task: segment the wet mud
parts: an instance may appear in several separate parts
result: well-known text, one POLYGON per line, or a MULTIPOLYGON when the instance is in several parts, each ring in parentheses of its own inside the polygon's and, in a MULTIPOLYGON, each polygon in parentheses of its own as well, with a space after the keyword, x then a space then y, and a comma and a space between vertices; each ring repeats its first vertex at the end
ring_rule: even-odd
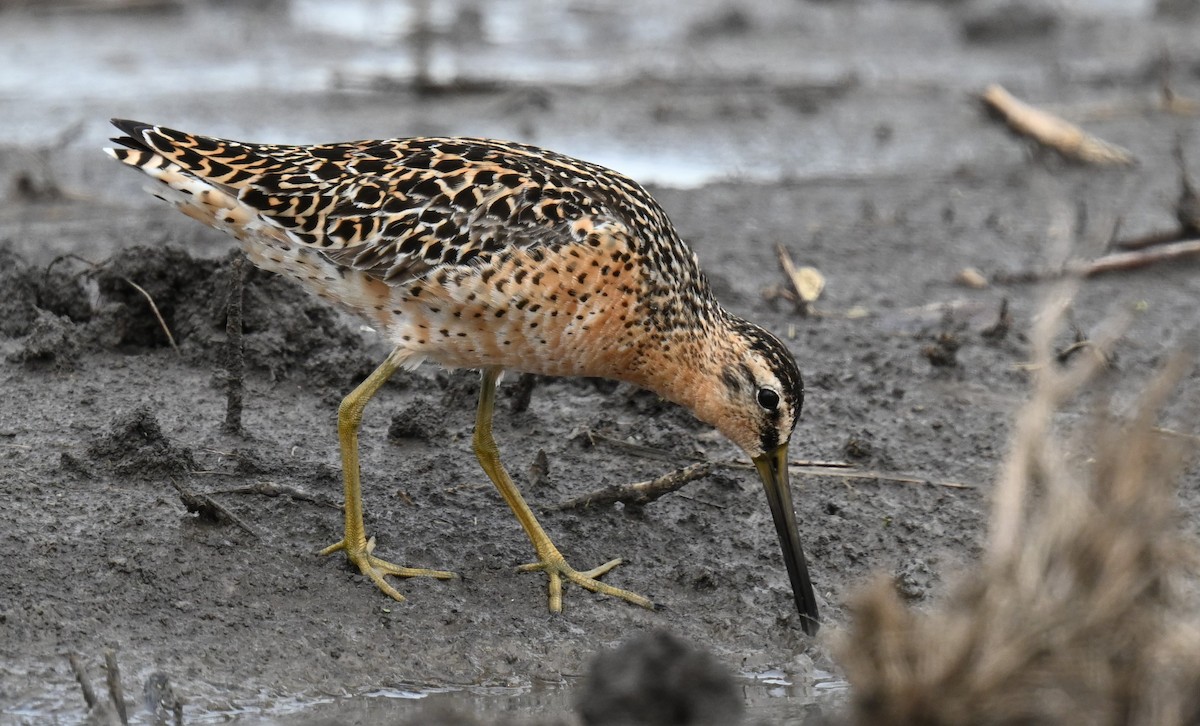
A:
MULTIPOLYGON (((1098 256, 1112 236, 1172 227, 1180 179, 1174 145, 1200 170, 1196 117, 1145 111, 1106 117, 1089 128, 1134 151, 1141 163, 1125 170, 1078 166, 1028 146, 986 116, 965 89, 998 75, 1044 105, 1142 102, 1168 77, 1179 96, 1200 97, 1200 55, 1176 42, 1192 19, 1061 15, 1053 28, 1028 31, 941 3, 911 3, 912 17, 863 63, 825 42, 819 30, 869 34, 877 23, 854 6, 824 5, 801 17, 768 2, 739 12, 708 7, 680 37, 727 60, 702 79, 673 69, 609 83, 523 85, 504 78, 483 89, 267 90, 107 99, 93 96, 66 105, 85 122, 79 140, 44 155, 23 130, 66 102, 30 102, 26 125, 1 130, 4 193, 0 240, 0 723, 81 722, 84 711, 65 653, 80 652, 100 683, 102 651, 116 648, 130 695, 165 675, 192 720, 303 723, 605 723, 604 685, 622 687, 622 660, 687 681, 733 673, 732 701, 716 676, 704 714, 744 712, 744 723, 794 723, 837 708, 840 672, 829 645, 846 626, 849 595, 882 572, 910 604, 932 603, 981 553, 989 494, 1029 380, 1027 337, 1046 283, 991 283, 979 290, 956 281, 965 266, 990 276, 1051 267, 1064 254, 1098 256), (761 485, 733 446, 683 411, 644 392, 606 381, 538 379, 524 392, 513 375, 501 388, 494 429, 505 461, 555 543, 580 570, 622 556, 607 580, 664 606, 652 612, 567 587, 563 615, 547 613, 544 578, 515 571, 533 549, 470 453, 478 374, 426 367, 394 377, 367 409, 360 443, 367 523, 381 556, 407 565, 454 570, 457 579, 398 581, 405 602, 389 601, 340 558, 316 555, 342 535, 336 405, 388 352, 362 325, 275 276, 247 269, 243 303, 245 367, 242 433, 226 432, 226 313, 234 271, 231 242, 145 197, 134 177, 97 154, 113 114, 253 139, 285 132, 296 140, 426 132, 489 134, 569 147, 601 138, 650 159, 660 136, 664 158, 750 159, 746 166, 675 184, 648 171, 651 190, 697 253, 723 305, 783 336, 805 375, 807 403, 791 447, 797 459, 849 463, 859 475, 799 469, 792 477, 798 522, 826 625, 816 640, 801 631, 761 485), (701 459, 719 462, 710 475, 647 505, 561 510, 555 505, 604 486, 649 480, 701 459), (820 52, 859 70, 853 82, 814 85, 807 56, 785 56, 794 77, 746 73, 760 53, 783 53, 782 17, 820 52), (775 244, 825 274, 826 289, 808 317, 783 297, 775 244), (871 72, 890 61, 925 81, 906 84, 871 72), (1105 47, 1093 66, 1068 65, 1077 47, 1105 47), (681 654, 696 670, 674 671, 655 659, 681 654), (956 75, 924 62, 926 50, 962 68, 956 75), (794 168, 780 174, 772 149, 788 149, 794 168), (187 497, 207 497, 218 510, 189 508, 187 497), (29 193, 30 177, 62 194, 29 193), (1166 71, 1155 63, 1163 47, 1175 53, 1166 71), (1066 71, 1031 70, 1029 56, 1066 71)), ((1115 312, 1131 319, 1107 377, 1140 382, 1176 347, 1194 339, 1200 266, 1182 261, 1098 277, 1083 284, 1059 347, 1098 335, 1115 312)), ((1187 396, 1167 407, 1162 425, 1193 432, 1187 396)), ((1200 514, 1200 490, 1189 472, 1180 493, 1186 512, 1200 514)), ((1068 421, 1085 415, 1087 400, 1059 414, 1068 421)), ((671 697, 650 691, 647 710, 671 697)))

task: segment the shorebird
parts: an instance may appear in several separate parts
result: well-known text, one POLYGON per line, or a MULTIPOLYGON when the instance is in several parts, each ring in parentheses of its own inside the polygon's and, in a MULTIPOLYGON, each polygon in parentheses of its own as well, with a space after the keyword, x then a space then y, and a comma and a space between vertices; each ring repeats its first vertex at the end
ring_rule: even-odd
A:
POLYGON ((571 567, 546 534, 502 464, 491 430, 496 386, 503 369, 557 376, 594 376, 629 381, 690 409, 698 418, 716 427, 749 455, 762 479, 804 631, 816 634, 818 609, 796 525, 788 478, 788 443, 801 412, 804 385, 793 356, 781 341, 762 328, 729 313, 718 304, 692 250, 680 238, 663 210, 640 184, 609 169, 534 146, 488 139, 419 137, 299 146, 247 143, 196 135, 135 121, 112 120, 124 134, 107 153, 159 182, 147 190, 187 215, 235 237, 254 265, 297 280, 304 288, 362 317, 395 347, 385 360, 342 401, 337 414, 345 497, 344 537, 321 553, 341 552, 387 596, 404 599, 385 576, 449 578, 452 572, 401 567, 376 556, 364 528, 357 439, 364 407, 394 372, 430 360, 447 367, 481 369, 482 381, 473 440, 476 457, 531 539, 538 560, 519 569, 547 573, 550 611, 561 611, 563 581, 649 608, 656 607, 648 598, 598 581, 619 559, 582 572, 571 567))

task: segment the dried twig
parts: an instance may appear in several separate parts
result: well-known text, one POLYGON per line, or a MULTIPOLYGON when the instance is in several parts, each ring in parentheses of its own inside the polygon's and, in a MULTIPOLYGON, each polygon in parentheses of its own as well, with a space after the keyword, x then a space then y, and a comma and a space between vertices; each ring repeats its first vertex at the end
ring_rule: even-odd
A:
POLYGON ((1135 251, 1180 241, 1183 237, 1179 231, 1162 231, 1153 232, 1135 237, 1121 240, 1116 240, 1111 243, 1111 247, 1126 251, 1135 251))
POLYGON ((697 461, 700 457, 680 455, 652 447, 621 440, 595 431, 591 429, 585 429, 580 433, 587 438, 589 444, 595 446, 600 443, 620 448, 641 457, 674 463, 684 460, 697 461))
POLYGON ((178 491, 181 499, 188 511, 198 514, 213 521, 232 523, 259 540, 260 535, 239 517, 209 496, 193 492, 172 479, 171 483, 178 491))
POLYGON ((786 247, 781 244, 776 244, 776 252, 782 268, 792 288, 797 309, 802 315, 807 315, 810 311, 810 306, 821 295, 825 282, 823 275, 816 268, 808 266, 797 267, 786 247))
MULTIPOLYGON (((258 481, 243 486, 214 490, 210 494, 255 494, 270 497, 287 496, 293 499, 335 509, 342 509, 341 505, 323 498, 319 498, 293 486, 281 484, 269 481, 258 481)), ((192 472, 196 473, 207 473, 205 472, 192 472)))
POLYGON ((237 252, 231 264, 230 275, 230 287, 227 308, 226 322, 225 375, 227 406, 223 428, 226 433, 238 434, 242 433, 242 419, 244 388, 244 372, 243 317, 242 313, 245 272, 245 257, 237 252))
MULTIPOLYGON (((146 290, 126 276, 120 274, 118 278, 128 284, 146 299, 161 328, 164 332, 171 346, 177 354, 181 354, 174 338, 154 299, 146 290)), ((101 269, 108 263, 107 259, 100 262, 94 262, 76 254, 68 253, 55 257, 47 266, 43 275, 48 276, 54 266, 65 260, 74 260, 87 265, 89 269, 80 273, 76 278, 101 269)))
POLYGON ((899 474, 894 474, 876 471, 844 470, 809 467, 790 467, 791 472, 816 476, 836 477, 848 479, 871 480, 894 483, 935 486, 956 489, 972 489, 976 487, 972 484, 946 480, 932 479, 899 474))
POLYGON ((991 84, 981 96, 988 108, 999 114, 1011 129, 1068 158, 1085 163, 1100 165, 1132 165, 1137 161, 1128 150, 1100 139, 1055 115, 1020 101, 998 84, 991 84))
POLYGON ((77 654, 71 652, 68 656, 68 660, 75 677, 80 686, 86 705, 89 710, 95 707, 97 700, 93 686, 77 654))
POLYGON ((574 510, 605 506, 620 502, 627 505, 640 506, 648 504, 669 493, 676 491, 692 481, 708 476, 716 464, 709 462, 702 462, 689 465, 648 481, 608 486, 561 503, 554 508, 560 510, 574 510))
POLYGON ((1002 298, 996 322, 991 326, 981 331, 981 336, 991 341, 998 342, 1004 339, 1013 326, 1013 318, 1009 310, 1008 298, 1002 298))
POLYGON ((1111 272, 1137 269, 1162 262, 1184 258, 1200 254, 1200 239, 1188 239, 1161 245, 1152 248, 1109 254, 1081 265, 1078 273, 1085 277, 1091 277, 1111 272))
MULTIPOLYGON (((939 480, 901 474, 857 470, 848 462, 793 459, 789 461, 789 472, 809 475, 874 480, 910 484, 924 484, 959 489, 973 489, 975 485, 945 480, 939 480)), ((623 441, 589 430, 583 431, 592 444, 602 443, 620 448, 642 457, 662 461, 677 462, 683 459, 690 459, 699 464, 709 464, 715 467, 734 469, 753 469, 754 465, 743 460, 710 461, 697 457, 688 457, 674 454, 655 448, 623 441)))
POLYGON ((1175 203, 1174 211, 1178 226, 1175 230, 1154 232, 1137 237, 1112 242, 1111 246, 1127 251, 1144 249, 1149 247, 1170 244, 1193 238, 1200 237, 1200 192, 1194 185, 1188 172, 1183 147, 1183 139, 1177 135, 1174 145, 1173 152, 1180 174, 1180 191, 1175 203))
POLYGON ((118 718, 124 726, 128 726, 129 720, 120 674, 115 652, 111 649, 107 649, 104 653, 106 669, 106 679, 110 697, 116 709, 118 718))
POLYGON ((177 355, 181 353, 170 330, 160 312, 152 296, 143 288, 125 276, 120 276, 121 279, 132 287, 138 292, 145 297, 153 313, 167 337, 169 343, 177 355))
POLYGON ((1067 278, 1088 278, 1113 272, 1134 270, 1163 262, 1200 255, 1200 239, 1188 239, 1141 249, 1109 254, 1090 261, 1072 264, 1057 270, 1027 270, 993 275, 993 280, 999 284, 1011 284, 1034 283, 1067 278))

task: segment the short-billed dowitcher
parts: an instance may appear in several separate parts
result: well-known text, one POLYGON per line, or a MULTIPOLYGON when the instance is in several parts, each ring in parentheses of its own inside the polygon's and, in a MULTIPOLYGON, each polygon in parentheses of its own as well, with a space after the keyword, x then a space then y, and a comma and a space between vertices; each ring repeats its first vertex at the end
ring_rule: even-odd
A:
POLYGON ((357 437, 364 406, 394 372, 429 359, 445 366, 482 369, 482 383, 474 434, 475 455, 533 543, 538 561, 520 569, 548 573, 550 610, 560 612, 563 578, 589 590, 653 608, 649 599, 598 581, 619 559, 584 572, 570 567, 540 525, 501 463, 491 426, 497 380, 504 369, 558 376, 594 376, 633 382, 687 408, 738 444, 751 458, 762 478, 804 630, 816 633, 817 607, 797 531, 788 478, 788 444, 803 404, 803 381, 790 351, 771 333, 724 310, 716 301, 692 251, 681 240, 662 209, 639 184, 606 168, 529 145, 476 138, 409 138, 300 146, 245 143, 189 134, 133 121, 113 120, 124 135, 108 153, 162 183, 149 190, 190 216, 234 236, 255 265, 296 279, 305 288, 360 315, 387 338, 394 351, 340 404, 338 418, 345 493, 345 536, 322 553, 341 551, 388 596, 403 599, 385 575, 451 577, 448 572, 400 567, 375 556, 363 522, 357 437))

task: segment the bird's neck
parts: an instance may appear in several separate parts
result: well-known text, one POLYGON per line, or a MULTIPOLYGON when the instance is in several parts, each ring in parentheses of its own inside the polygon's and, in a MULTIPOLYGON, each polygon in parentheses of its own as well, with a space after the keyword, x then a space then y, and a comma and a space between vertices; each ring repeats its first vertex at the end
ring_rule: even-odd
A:
POLYGON ((623 373, 622 378, 656 393, 664 398, 687 408, 700 419, 717 426, 724 393, 720 379, 723 361, 729 354, 729 342, 718 325, 705 325, 700 329, 681 330, 652 341, 640 349, 636 359, 623 373))

